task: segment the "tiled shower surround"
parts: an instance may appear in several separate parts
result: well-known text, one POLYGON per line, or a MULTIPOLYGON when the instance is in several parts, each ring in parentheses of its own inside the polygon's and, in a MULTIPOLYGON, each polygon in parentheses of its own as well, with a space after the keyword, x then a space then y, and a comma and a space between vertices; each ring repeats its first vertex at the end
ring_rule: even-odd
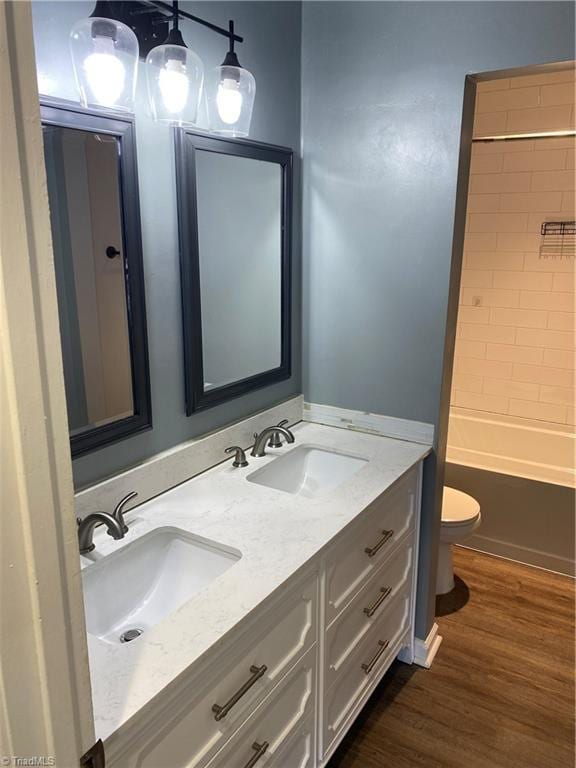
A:
MULTIPOLYGON (((568 137, 473 144, 468 206, 468 213, 451 406, 565 425, 574 425, 575 257, 542 258, 539 254, 541 242, 540 228, 544 221, 575 220, 575 140, 568 137)), ((572 130, 575 123, 575 83, 574 71, 488 82, 479 85, 476 104, 475 136, 522 132, 572 130)))

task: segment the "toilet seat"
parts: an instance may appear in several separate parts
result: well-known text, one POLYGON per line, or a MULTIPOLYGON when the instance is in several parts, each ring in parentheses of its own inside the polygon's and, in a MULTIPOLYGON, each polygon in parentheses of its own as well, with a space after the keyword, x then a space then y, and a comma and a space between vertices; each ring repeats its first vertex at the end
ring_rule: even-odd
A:
POLYGON ((442 526, 451 527, 467 526, 479 519, 480 511, 480 505, 474 498, 463 492, 453 488, 445 486, 443 491, 442 512, 442 526))

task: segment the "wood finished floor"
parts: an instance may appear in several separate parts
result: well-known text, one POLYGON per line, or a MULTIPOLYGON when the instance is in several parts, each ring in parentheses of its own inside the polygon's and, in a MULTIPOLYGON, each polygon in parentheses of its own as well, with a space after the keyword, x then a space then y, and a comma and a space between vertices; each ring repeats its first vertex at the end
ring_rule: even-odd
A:
POLYGON ((396 662, 329 763, 331 768, 574 768, 574 583, 571 579, 460 548, 455 548, 456 589, 449 595, 437 599, 437 617, 443 642, 430 671, 396 662))

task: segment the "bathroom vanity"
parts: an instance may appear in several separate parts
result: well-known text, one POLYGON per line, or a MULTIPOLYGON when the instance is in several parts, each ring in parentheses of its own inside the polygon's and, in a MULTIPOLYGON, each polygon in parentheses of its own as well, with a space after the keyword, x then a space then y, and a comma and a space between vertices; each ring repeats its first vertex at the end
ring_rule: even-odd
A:
POLYGON ((128 512, 129 531, 120 543, 100 532, 95 535, 96 552, 82 558, 96 735, 104 740, 107 766, 114 768, 248 768, 256 765, 296 768, 324 766, 395 657, 412 662, 415 589, 422 461, 429 449, 424 445, 310 423, 294 426, 295 443, 250 460, 248 468, 233 468, 230 460, 128 512), (121 642, 121 635, 132 628, 144 631, 129 642, 121 642))
MULTIPOLYGON (((76 501, 95 733, 104 743, 106 765, 115 768, 308 768, 324 766, 394 658, 414 658, 414 611, 422 460, 430 445, 383 437, 375 426, 359 427, 342 414, 341 428, 305 422, 301 396, 280 403, 257 413, 229 410, 226 428, 211 432, 207 418, 199 441, 169 442, 147 460, 78 493, 76 501), (122 507, 135 495, 148 500, 122 517, 122 507), (244 452, 257 429, 258 434, 247 467, 244 452), (294 435, 281 426, 288 415, 294 435), (221 464, 227 450, 236 455, 221 464)), ((109 467, 130 467, 130 456, 114 444, 152 429, 152 418, 134 118, 49 98, 42 101, 42 122, 55 251, 62 347, 72 455, 76 458, 104 448, 115 454, 109 467), (106 183, 116 194, 96 194, 106 183), (91 221, 90 246, 83 224, 91 221)), ((172 392, 174 423, 292 377, 292 149, 251 140, 206 136, 181 126, 170 135, 176 163, 185 410, 172 392)), ((196 430, 180 422, 178 440, 196 430)))

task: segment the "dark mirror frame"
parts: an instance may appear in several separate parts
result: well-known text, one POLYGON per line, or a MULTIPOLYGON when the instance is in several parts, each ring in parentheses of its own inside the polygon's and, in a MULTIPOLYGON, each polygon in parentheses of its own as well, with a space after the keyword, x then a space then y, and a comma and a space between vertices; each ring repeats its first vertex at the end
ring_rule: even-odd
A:
POLYGON ((252 391, 289 378, 291 374, 291 245, 292 219, 292 175, 293 153, 291 149, 242 139, 232 139, 208 136, 183 128, 175 128, 175 146, 182 298, 186 410, 187 417, 197 411, 217 405, 252 391), (281 342, 280 366, 205 392, 204 386, 200 270, 198 234, 195 156, 196 150, 225 154, 279 164, 282 170, 281 295, 281 342))
POLYGON ((120 146, 119 166, 121 213, 123 241, 124 267, 132 373, 133 401, 133 415, 99 426, 87 428, 84 432, 70 436, 71 452, 74 458, 152 428, 152 420, 143 265, 135 131, 134 118, 112 111, 104 113, 84 109, 75 103, 43 98, 40 103, 42 125, 50 125, 114 136, 119 140, 120 146))

